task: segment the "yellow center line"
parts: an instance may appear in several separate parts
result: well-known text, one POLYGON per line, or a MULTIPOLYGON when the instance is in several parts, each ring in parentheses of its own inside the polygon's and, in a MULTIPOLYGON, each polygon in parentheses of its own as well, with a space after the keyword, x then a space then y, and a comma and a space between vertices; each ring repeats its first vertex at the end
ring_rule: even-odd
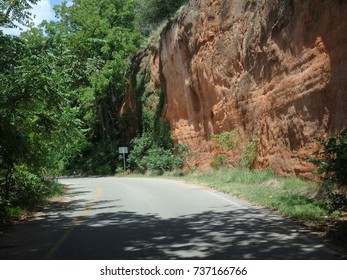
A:
POLYGON ((86 217, 91 209, 100 197, 101 192, 101 188, 97 187, 95 196, 94 197, 92 201, 88 203, 87 207, 84 210, 79 217, 77 217, 74 221, 69 227, 67 231, 64 234, 58 241, 50 250, 46 256, 43 258, 46 260, 50 260, 66 240, 69 237, 76 227, 80 225, 84 217, 86 217))

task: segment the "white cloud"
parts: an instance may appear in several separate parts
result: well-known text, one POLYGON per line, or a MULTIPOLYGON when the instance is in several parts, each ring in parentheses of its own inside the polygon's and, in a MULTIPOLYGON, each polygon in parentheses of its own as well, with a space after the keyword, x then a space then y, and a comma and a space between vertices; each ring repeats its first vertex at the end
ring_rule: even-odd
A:
MULTIPOLYGON (((45 20, 49 21, 54 20, 55 16, 54 12, 52 8, 53 8, 49 0, 41 0, 35 5, 34 5, 30 11, 32 13, 33 17, 33 22, 36 27, 39 24, 44 20, 45 20)), ((15 35, 19 35, 21 31, 19 28, 1 28, 5 34, 15 35)), ((24 30, 23 31, 27 30, 27 28, 25 27, 20 27, 24 30)))
POLYGON ((33 19, 34 24, 36 25, 40 24, 43 20, 45 20, 49 21, 54 20, 55 16, 54 12, 52 8, 53 8, 49 0, 41 0, 38 4, 34 6, 32 10, 32 14, 37 16, 33 19))

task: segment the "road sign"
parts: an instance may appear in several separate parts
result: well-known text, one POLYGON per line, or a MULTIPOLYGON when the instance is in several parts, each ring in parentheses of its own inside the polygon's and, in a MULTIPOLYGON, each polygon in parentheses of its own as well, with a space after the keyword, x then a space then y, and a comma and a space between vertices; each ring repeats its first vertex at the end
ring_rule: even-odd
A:
POLYGON ((127 154, 128 152, 128 147, 119 147, 119 153, 122 154, 127 154))
POLYGON ((119 147, 119 154, 123 154, 123 166, 125 172, 126 170, 125 155, 126 154, 128 154, 128 147, 119 147))

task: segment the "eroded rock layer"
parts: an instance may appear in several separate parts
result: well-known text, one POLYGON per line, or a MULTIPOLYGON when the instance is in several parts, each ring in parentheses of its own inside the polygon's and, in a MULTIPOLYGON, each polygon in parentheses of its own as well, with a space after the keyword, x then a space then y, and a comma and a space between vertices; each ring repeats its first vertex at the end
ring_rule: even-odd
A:
POLYGON ((314 167, 305 160, 318 150, 317 137, 338 132, 347 127, 347 1, 335 0, 193 0, 177 20, 172 21, 160 35, 159 50, 154 51, 152 59, 147 59, 150 64, 152 83, 159 83, 165 94, 165 105, 163 115, 171 124, 174 142, 187 144, 195 155, 189 159, 189 166, 208 167, 212 158, 218 152, 211 138, 211 134, 216 134, 226 131, 238 130, 242 143, 246 143, 248 139, 258 139, 256 165, 260 168, 270 167, 279 173, 288 175, 297 174, 308 176, 314 167))

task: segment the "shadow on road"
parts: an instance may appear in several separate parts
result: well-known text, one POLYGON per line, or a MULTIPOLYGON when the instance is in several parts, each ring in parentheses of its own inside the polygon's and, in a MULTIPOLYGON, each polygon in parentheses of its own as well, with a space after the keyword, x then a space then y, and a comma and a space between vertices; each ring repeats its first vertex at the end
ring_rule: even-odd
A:
MULTIPOLYGON (((308 233, 298 231, 298 227, 280 218, 275 218, 270 212, 267 220, 262 209, 220 209, 174 218, 164 219, 153 213, 144 214, 128 211, 123 211, 119 201, 113 200, 100 200, 93 205, 93 213, 84 217, 52 257, 54 259, 150 259, 276 259, 334 259, 333 253, 327 251, 321 240, 308 233)), ((53 204, 49 211, 17 228, 11 238, 1 237, 2 242, 7 242, 0 250, 0 259, 42 259, 71 226, 76 217, 68 216, 70 212, 83 210, 89 202, 84 200, 72 200, 72 201, 53 204), (21 233, 26 235, 26 244, 20 244, 21 233)))
POLYGON ((246 210, 242 209, 229 212, 216 212, 210 211, 199 214, 164 220, 154 215, 141 215, 131 212, 119 212, 115 214, 105 213, 86 218, 80 226, 76 229, 63 248, 57 253, 56 258, 75 259, 204 259, 328 259, 334 257, 322 249, 323 247, 307 237, 280 221, 276 224, 264 221, 263 214, 255 210, 246 210), (76 248, 75 243, 80 236, 85 236, 76 248), (101 221, 107 221, 107 225, 103 225, 101 221))

